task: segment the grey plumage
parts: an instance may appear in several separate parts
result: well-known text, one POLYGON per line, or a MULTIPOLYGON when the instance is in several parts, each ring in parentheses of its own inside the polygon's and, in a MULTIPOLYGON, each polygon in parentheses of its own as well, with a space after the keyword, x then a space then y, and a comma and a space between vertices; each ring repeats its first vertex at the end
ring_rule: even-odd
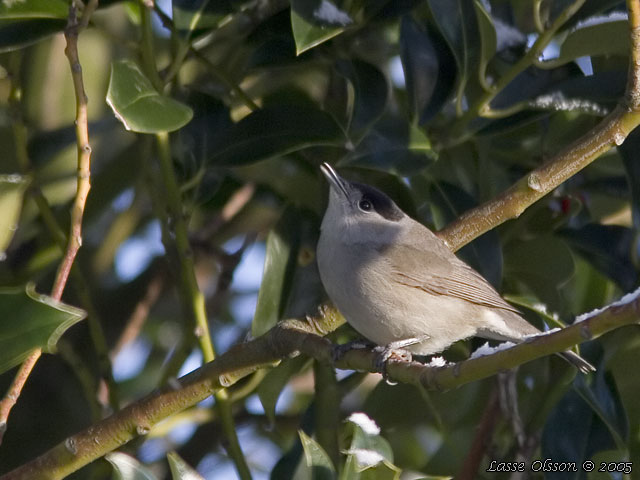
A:
MULTIPOLYGON (((441 240, 428 229, 405 214, 385 194, 370 186, 344 180, 326 163, 321 168, 331 185, 329 203, 322 224, 317 256, 320 274, 327 293, 347 320, 361 335, 382 346, 417 338, 406 350, 425 355, 440 352, 456 341, 474 336, 517 343, 540 331, 521 317, 517 309, 507 303, 483 277, 451 252, 441 240)), ((595 370, 590 364, 573 352, 567 351, 560 354, 583 372, 595 370)))

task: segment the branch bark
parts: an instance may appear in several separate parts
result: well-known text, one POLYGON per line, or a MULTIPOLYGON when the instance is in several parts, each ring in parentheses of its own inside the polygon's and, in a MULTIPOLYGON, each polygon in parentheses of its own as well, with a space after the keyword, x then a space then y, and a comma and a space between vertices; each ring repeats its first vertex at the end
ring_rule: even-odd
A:
MULTIPOLYGON (((285 357, 302 353, 324 363, 332 363, 333 344, 323 336, 343 322, 336 310, 326 309, 321 318, 306 322, 291 320, 282 323, 257 339, 235 346, 212 362, 138 401, 109 417, 68 438, 36 459, 2 476, 0 480, 49 480, 60 479, 138 436, 148 433, 153 426, 166 417, 193 405, 260 368, 264 368, 285 357)), ((593 317, 551 334, 536 337, 527 342, 491 355, 441 367, 430 367, 420 362, 389 361, 386 374, 394 381, 422 386, 430 390, 447 390, 487 377, 541 357, 565 350, 578 343, 597 338, 607 332, 625 325, 638 324, 640 320, 640 293, 627 303, 606 308, 593 317)), ((369 350, 351 350, 335 364, 336 368, 376 372, 376 354, 369 350)))

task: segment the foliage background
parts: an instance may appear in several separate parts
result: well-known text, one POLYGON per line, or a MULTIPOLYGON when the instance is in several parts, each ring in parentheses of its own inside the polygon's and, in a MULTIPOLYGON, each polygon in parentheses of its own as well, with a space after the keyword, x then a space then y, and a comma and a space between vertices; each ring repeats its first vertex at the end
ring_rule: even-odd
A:
MULTIPOLYGON (((92 187, 85 209, 83 243, 63 300, 86 310, 90 318, 69 329, 58 343, 57 355, 45 355, 38 363, 10 417, 0 452, 0 473, 8 471, 121 406, 139 398, 202 360, 184 275, 186 263, 192 262, 200 291, 204 294, 213 342, 219 353, 248 336, 265 332, 279 319, 313 314, 325 298, 313 260, 327 188, 317 166, 324 160, 336 165, 346 177, 377 185, 426 226, 439 229, 472 207, 490 199, 597 124, 624 96, 629 50, 625 3, 613 1, 347 1, 281 0, 208 2, 179 0, 155 3, 103 1, 78 39, 89 109, 92 187), (162 157, 168 153, 179 188, 179 206, 163 176, 162 157), (526 53, 542 32, 551 32, 543 58, 526 53), (186 221, 192 254, 181 249, 176 218, 186 221), (259 269, 238 270, 265 256, 259 294, 259 269), (137 366, 127 373, 112 368, 124 364, 137 366)), ((495 478, 485 470, 490 460, 630 461, 640 466, 640 387, 633 367, 640 359, 637 325, 619 329, 581 348, 599 372, 587 381, 554 357, 521 366, 515 379, 518 407, 495 408, 497 383, 493 377, 446 392, 426 392, 409 385, 388 386, 376 376, 340 371, 338 383, 330 371, 306 358, 287 359, 274 369, 259 371, 230 390, 230 404, 244 454, 255 478, 303 478, 312 474, 304 459, 316 441, 355 479, 354 456, 343 452, 363 433, 345 420, 353 411, 365 411, 382 429, 369 446, 389 460, 361 476, 392 478, 396 469, 434 476, 451 476, 469 462, 478 425, 490 424, 493 430, 476 478, 495 478), (334 392, 337 404, 314 392, 314 383, 334 392)), ((521 307, 533 324, 571 322, 574 315, 606 304, 638 284, 638 136, 634 134, 523 213, 460 250, 460 255, 521 307)), ((67 1, 24 1, 0 6, 0 116, 1 174, 21 176, 1 179, 0 204, 17 219, 1 226, 6 256, 0 264, 0 284, 11 288, 33 282, 38 293, 49 292, 62 255, 37 199, 45 198, 60 229, 67 231, 76 182, 75 100, 62 30, 67 23, 67 1)), ((170 475, 164 452, 173 450, 208 478, 234 478, 221 411, 206 401, 171 418, 121 449, 147 464, 158 478, 170 475)), ((111 467, 102 459, 81 470, 75 478, 110 478, 111 467)), ((481 343, 472 341, 453 346, 446 357, 460 361, 481 343)), ((15 341, 16 324, 1 320, 0 339, 8 345, 15 341)), ((29 302, 27 297, 3 309, 4 316, 19 319, 29 302)), ((13 379, 15 368, 0 376, 3 392, 13 379)), ((580 474, 572 478, 621 478, 608 474, 580 474)), ((0 359, 13 366, 18 355, 0 359)))

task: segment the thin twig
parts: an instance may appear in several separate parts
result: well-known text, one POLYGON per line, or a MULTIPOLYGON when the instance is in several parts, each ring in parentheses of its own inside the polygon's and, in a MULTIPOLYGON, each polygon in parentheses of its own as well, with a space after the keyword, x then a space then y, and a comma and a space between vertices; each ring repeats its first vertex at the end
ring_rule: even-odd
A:
POLYGON ((161 273, 155 275, 147 285, 145 294, 142 299, 138 302, 134 310, 128 320, 125 327, 115 345, 111 350, 109 355, 111 359, 114 359, 123 347, 137 338, 147 318, 151 308, 159 298, 165 283, 164 275, 161 273))
MULTIPOLYGON (((71 212, 71 223, 66 254, 58 270, 51 296, 56 300, 60 300, 77 253, 82 243, 82 220, 87 197, 90 189, 90 171, 91 151, 88 128, 88 101, 84 86, 81 66, 78 54, 78 38, 81 28, 81 24, 77 17, 77 1, 73 0, 70 6, 68 23, 64 33, 67 44, 65 52, 70 65, 76 101, 76 132, 78 163, 77 190, 71 212)), ((88 23, 88 15, 97 8, 98 0, 91 0, 85 10, 85 14, 81 20, 82 24, 88 23)))
MULTIPOLYGON (((78 149, 78 170, 77 191, 71 213, 71 224, 67 248, 57 272, 51 295, 54 300, 59 301, 66 285, 76 255, 81 245, 82 221, 86 200, 90 187, 90 163, 91 149, 89 141, 87 117, 87 98, 84 88, 81 65, 78 56, 77 41, 80 31, 88 24, 91 13, 97 8, 98 0, 91 0, 85 8, 83 17, 78 21, 77 12, 78 4, 73 0, 69 8, 68 22, 64 32, 67 45, 65 50, 71 69, 76 99, 76 133, 78 149)), ((42 353, 41 349, 35 349, 22 364, 6 395, 0 403, 0 444, 7 424, 10 411, 15 404, 26 382, 42 353)), ((26 168, 26 161, 24 157, 21 161, 26 168)))

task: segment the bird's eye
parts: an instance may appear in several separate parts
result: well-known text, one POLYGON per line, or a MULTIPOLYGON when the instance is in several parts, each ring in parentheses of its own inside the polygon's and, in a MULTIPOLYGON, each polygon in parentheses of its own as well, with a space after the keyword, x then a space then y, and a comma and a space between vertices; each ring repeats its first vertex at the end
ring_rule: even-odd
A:
POLYGON ((371 211, 373 207, 371 202, 369 200, 363 199, 358 203, 359 208, 363 211, 367 212, 371 211))

